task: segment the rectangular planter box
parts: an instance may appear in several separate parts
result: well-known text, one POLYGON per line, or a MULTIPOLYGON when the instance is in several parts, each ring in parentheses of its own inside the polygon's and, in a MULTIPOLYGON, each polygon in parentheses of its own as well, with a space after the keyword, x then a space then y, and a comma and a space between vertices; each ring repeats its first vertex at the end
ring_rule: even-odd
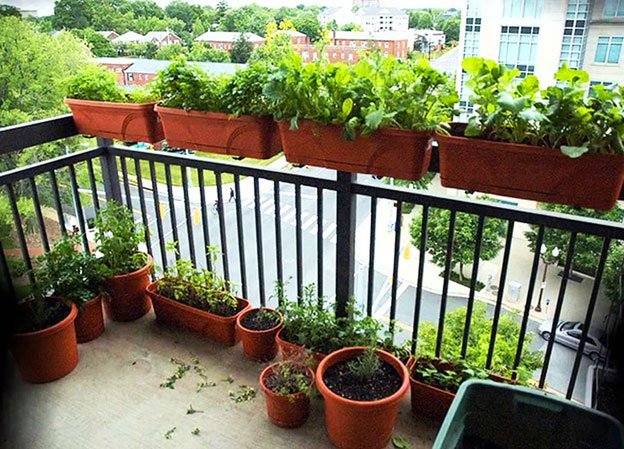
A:
POLYGON ((573 159, 561 153, 560 149, 538 147, 462 137, 436 134, 436 139, 439 144, 441 182, 443 186, 545 202, 570 205, 605 210, 609 210, 615 205, 624 183, 624 156, 607 154, 592 154, 573 159))
POLYGON ((70 107, 78 133, 83 134, 128 141, 155 143, 164 140, 163 130, 158 116, 154 110, 155 103, 134 104, 130 103, 120 103, 71 99, 65 99, 65 103, 70 107))
POLYGON ((238 336, 236 330, 236 320, 239 314, 250 307, 248 301, 237 297, 239 310, 235 315, 228 317, 224 317, 201 310, 171 299, 167 298, 156 293, 156 282, 149 285, 146 289, 147 294, 151 297, 157 321, 164 324, 168 324, 200 334, 226 346, 232 346, 236 344, 238 340, 238 336))
POLYGON ((427 173, 431 157, 431 134, 427 132, 418 132, 391 128, 381 129, 368 136, 358 136, 354 141, 347 141, 342 138, 342 126, 332 125, 325 125, 309 120, 300 120, 298 130, 292 132, 289 121, 278 122, 285 157, 289 163, 317 166, 354 173, 372 174, 410 180, 418 180, 427 173))
POLYGON ((257 159, 269 159, 281 151, 281 145, 276 125, 270 116, 263 117, 245 116, 234 117, 227 114, 221 113, 194 111, 156 106, 156 110, 162 121, 166 140, 169 146, 240 157, 249 157, 257 159))

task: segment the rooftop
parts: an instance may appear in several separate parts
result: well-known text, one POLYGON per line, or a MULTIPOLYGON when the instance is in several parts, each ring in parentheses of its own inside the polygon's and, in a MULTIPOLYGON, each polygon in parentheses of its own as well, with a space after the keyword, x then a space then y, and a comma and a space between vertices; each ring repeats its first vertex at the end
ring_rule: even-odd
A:
POLYGON ((205 41, 228 42, 234 42, 243 34, 245 38, 251 42, 263 42, 264 38, 253 33, 228 32, 218 31, 213 32, 209 31, 197 37, 194 41, 205 41))
POLYGON ((145 40, 151 40, 154 38, 158 38, 156 39, 161 40, 165 38, 169 35, 174 35, 175 37, 175 34, 170 31, 149 31, 145 36, 145 40))
POLYGON ((333 31, 333 39, 356 40, 376 40, 381 41, 385 40, 389 41, 396 40, 405 40, 409 38, 408 33, 404 32, 388 31, 372 33, 363 31, 333 31))
MULTIPOLYGON (((164 69, 170 65, 172 61, 145 59, 137 59, 129 68, 124 71, 127 73, 151 73, 155 74, 159 71, 164 69)), ((212 74, 225 74, 234 73, 238 68, 246 66, 243 64, 206 62, 195 62, 195 64, 201 68, 206 72, 212 74)))
POLYGON ((143 42, 146 38, 140 34, 137 33, 132 31, 129 31, 117 37, 112 40, 113 43, 117 43, 138 42, 143 42))

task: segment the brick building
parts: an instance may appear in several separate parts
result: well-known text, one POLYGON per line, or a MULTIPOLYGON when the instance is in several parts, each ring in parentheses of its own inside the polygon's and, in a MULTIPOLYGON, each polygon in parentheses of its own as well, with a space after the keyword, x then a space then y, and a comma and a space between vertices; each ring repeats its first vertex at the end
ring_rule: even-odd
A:
POLYGON ((171 44, 182 44, 181 38, 169 31, 149 31, 145 36, 145 42, 150 42, 160 47, 171 44))
POLYGON ((94 58, 93 60, 94 62, 107 68, 110 72, 114 73, 117 77, 117 85, 125 85, 125 71, 133 64, 140 60, 137 58, 113 57, 102 57, 100 58, 94 58))
POLYGON ((214 32, 209 31, 197 37, 195 41, 209 44, 214 48, 229 51, 231 51, 234 42, 240 38, 241 34, 250 42, 252 43, 254 50, 265 43, 263 38, 253 33, 227 32, 216 31, 214 32))

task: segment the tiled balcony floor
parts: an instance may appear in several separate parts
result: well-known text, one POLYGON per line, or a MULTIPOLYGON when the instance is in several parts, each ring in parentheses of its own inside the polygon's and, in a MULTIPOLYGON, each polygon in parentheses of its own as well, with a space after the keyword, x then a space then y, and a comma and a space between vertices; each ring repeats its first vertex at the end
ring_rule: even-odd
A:
MULTIPOLYGON (((240 346, 225 348, 185 332, 163 327, 155 322, 154 315, 150 313, 140 320, 130 323, 107 323, 107 330, 99 339, 79 346, 80 360, 76 369, 63 379, 48 384, 32 385, 23 383, 9 365, 9 390, 3 404, 3 421, 7 432, 2 438, 2 447, 31 449, 168 448, 289 448, 332 448, 325 432, 322 400, 316 397, 312 403, 312 412, 309 420, 301 429, 289 430, 281 429, 271 424, 266 417, 264 397, 257 383, 258 375, 265 365, 252 363, 245 359, 240 346), (199 376, 190 372, 178 381, 174 390, 158 386, 177 368, 169 361, 172 357, 189 362, 194 354, 205 369, 209 381, 214 381, 218 385, 196 392, 199 376), (237 388, 241 383, 257 388, 257 397, 250 402, 234 403, 228 396, 228 392, 237 388), (190 404, 204 413, 186 414, 190 404), (167 440, 164 433, 175 427, 176 431, 167 440), (224 381, 229 375, 235 380, 232 384, 224 381), (201 430, 198 436, 190 433, 197 427, 201 430)), ((415 449, 430 448, 437 432, 438 425, 411 414, 408 394, 402 403, 394 435, 405 437, 415 449)))

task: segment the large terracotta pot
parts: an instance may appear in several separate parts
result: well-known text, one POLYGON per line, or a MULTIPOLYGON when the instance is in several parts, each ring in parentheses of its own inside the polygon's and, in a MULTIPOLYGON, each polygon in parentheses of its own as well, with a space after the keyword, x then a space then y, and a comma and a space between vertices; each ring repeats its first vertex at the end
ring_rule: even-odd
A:
POLYGON ((153 263, 151 256, 147 255, 148 261, 144 267, 134 272, 122 275, 113 276, 105 280, 105 288, 108 294, 104 301, 104 308, 108 317, 114 321, 133 321, 140 318, 149 312, 151 305, 150 299, 145 290, 150 281, 150 274, 153 263))
POLYGON ((158 116, 154 110, 155 103, 144 103, 140 104, 70 99, 65 99, 65 103, 70 107, 78 133, 116 139, 124 141, 138 141, 152 143, 158 142, 164 139, 163 129, 158 116))
POLYGON ((10 348, 23 381, 34 383, 43 383, 53 381, 63 377, 71 372, 78 364, 78 354, 76 334, 74 324, 78 312, 75 305, 71 303, 71 309, 66 317, 54 325, 45 329, 33 332, 12 334, 10 348))
MULTIPOLYGON (((294 428, 302 426, 308 419, 310 412, 310 400, 309 396, 301 392, 290 395, 280 395, 269 389, 265 384, 265 380, 273 371, 278 364, 272 364, 264 369, 260 375, 259 383, 266 399, 267 413, 270 420, 277 426, 287 428, 294 428)), ((310 377, 310 389, 314 382, 314 372, 309 367, 307 370, 310 377)))
POLYGON ((82 305, 79 310, 75 323, 76 335, 78 343, 83 343, 91 341, 100 336, 105 330, 102 307, 102 295, 98 295, 82 305))
POLYGON ((586 155, 573 159, 561 153, 560 149, 547 148, 455 136, 435 135, 439 145, 441 182, 442 186, 521 198, 538 201, 607 210, 615 205, 624 184, 624 157, 620 155, 600 154, 586 155))
POLYGON ((249 116, 234 117, 223 113, 203 112, 156 106, 156 110, 162 120, 165 136, 169 146, 241 157, 249 157, 259 159, 268 159, 277 154, 282 149, 275 123, 270 116, 261 117, 249 116))
POLYGON ((341 126, 333 125, 325 125, 309 120, 300 120, 298 130, 292 132, 289 121, 278 122, 285 158, 291 163, 317 166, 355 173, 363 173, 417 181, 427 173, 431 157, 431 133, 389 128, 379 130, 368 136, 358 135, 354 141, 343 140, 341 126))
POLYGON ((311 364, 313 369, 316 369, 318 365, 327 355, 317 352, 308 350, 304 347, 287 341, 282 338, 283 329, 280 329, 274 338, 276 342, 283 359, 287 360, 290 359, 300 359, 303 354, 309 354, 311 358, 311 364))
POLYGON ((276 341, 276 335, 283 325, 283 316, 278 312, 269 308, 264 309, 279 314, 279 323, 271 329, 263 330, 254 330, 246 328, 242 323, 244 318, 251 313, 255 313, 261 309, 255 308, 250 308, 239 314, 236 321, 240 337, 245 355, 251 360, 264 362, 274 359, 278 351, 278 347, 276 341))
POLYGON ((147 294, 151 297, 157 321, 164 324, 171 325, 194 332, 207 337, 217 342, 227 346, 233 346, 238 342, 239 338, 236 328, 236 321, 239 315, 250 307, 248 301, 238 297, 238 310, 237 314, 229 317, 224 317, 198 309, 158 294, 155 289, 158 281, 149 285, 146 289, 147 294))
POLYGON ((409 385, 409 375, 406 367, 400 360, 385 351, 377 350, 376 352, 381 359, 393 366, 402 378, 402 384, 398 391, 388 397, 375 401, 356 401, 343 398, 332 391, 327 387, 323 380, 324 373, 329 367, 339 362, 353 359, 365 351, 366 347, 352 347, 342 349, 328 355, 320 364, 316 373, 317 388, 325 400, 326 427, 330 438, 333 444, 342 449, 380 449, 386 447, 390 440, 394 428, 400 400, 407 392, 409 385))

